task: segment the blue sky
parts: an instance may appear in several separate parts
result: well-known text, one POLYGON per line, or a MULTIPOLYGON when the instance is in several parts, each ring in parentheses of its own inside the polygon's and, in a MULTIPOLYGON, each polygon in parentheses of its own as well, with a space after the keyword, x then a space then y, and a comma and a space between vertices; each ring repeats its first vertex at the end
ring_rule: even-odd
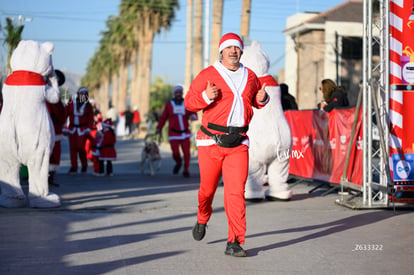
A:
MULTIPOLYGON (((7 16, 17 20, 20 14, 24 18, 31 18, 31 22, 21 21, 25 26, 22 39, 29 39, 41 41, 50 41, 55 44, 54 59, 55 68, 69 71, 81 74, 85 73, 88 61, 93 55, 98 46, 102 31, 106 30, 105 23, 109 16, 118 14, 118 7, 121 0, 1 0, 0 7, 0 22, 3 27, 7 16)), ((280 69, 284 67, 285 37, 282 32, 286 27, 286 18, 298 12, 313 11, 325 11, 347 0, 252 0, 250 30, 251 39, 258 40, 269 56, 271 63, 270 74, 277 75, 280 69)), ((156 36, 154 43, 152 76, 162 77, 168 84, 184 83, 186 24, 186 0, 180 0, 180 8, 177 13, 171 29, 167 31, 163 31, 156 36)), ((230 32, 239 32, 242 0, 224 0, 223 33, 230 32)), ((6 60, 6 50, 3 45, 4 37, 4 30, 0 33, 1 45, 1 53, 0 66, 4 68, 6 60)))

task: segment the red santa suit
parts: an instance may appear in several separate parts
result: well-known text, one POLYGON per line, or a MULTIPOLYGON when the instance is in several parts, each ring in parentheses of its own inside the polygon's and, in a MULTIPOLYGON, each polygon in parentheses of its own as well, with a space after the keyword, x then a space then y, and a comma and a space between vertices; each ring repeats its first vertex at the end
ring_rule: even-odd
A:
POLYGON ((94 123, 89 134, 85 144, 85 148, 87 156, 87 159, 93 161, 93 158, 92 151, 96 146, 95 138, 98 131, 99 130, 102 128, 101 123, 103 119, 101 114, 97 114, 99 115, 96 115, 96 121, 94 121, 94 123))
MULTIPOLYGON (((174 98, 167 102, 163 112, 159 120, 157 127, 159 130, 163 128, 167 120, 169 125, 168 130, 169 139, 174 161, 175 161, 176 165, 173 173, 177 173, 179 168, 182 164, 182 161, 180 153, 180 145, 183 152, 184 160, 184 164, 183 175, 189 175, 190 153, 190 147, 191 143, 190 139, 192 135, 189 126, 189 120, 197 120, 197 114, 189 111, 185 108, 183 99, 178 99, 174 98)), ((175 89, 179 89, 182 93, 182 86, 177 86, 173 89, 175 94, 175 89)))
POLYGON ((86 87, 81 87, 78 91, 77 96, 75 100, 71 100, 66 106, 66 114, 69 119, 68 127, 63 131, 69 135, 70 156, 71 162, 71 166, 70 173, 76 173, 78 168, 77 157, 79 155, 82 167, 82 172, 86 172, 88 166, 85 145, 89 132, 90 132, 94 122, 94 116, 93 109, 87 98, 88 91, 86 87))
POLYGON ((223 147, 217 145, 218 140, 200 129, 197 134, 197 140, 200 175, 200 187, 198 195, 199 203, 197 217, 198 224, 206 224, 212 215, 212 202, 220 177, 223 176, 224 186, 224 203, 228 221, 228 242, 233 242, 237 240, 240 244, 244 244, 246 228, 244 188, 248 172, 248 148, 249 142, 246 132, 253 114, 252 107, 261 108, 266 104, 269 98, 264 102, 257 102, 256 98, 257 92, 261 89, 261 85, 255 74, 249 69, 240 64, 240 68, 234 72, 227 69, 218 60, 213 65, 203 70, 193 81, 185 98, 185 105, 188 110, 195 112, 203 110, 201 125, 212 134, 224 135, 224 131, 214 130, 221 128, 231 131, 238 131, 244 138, 239 145, 232 147, 223 147), (213 100, 208 99, 205 92, 208 83, 216 86, 219 91, 219 97, 213 100), (212 127, 212 123, 221 127, 212 127))
POLYGON ((63 137, 62 132, 64 124, 66 120, 65 107, 61 100, 56 103, 52 103, 46 102, 47 108, 51 118, 53 125, 55 133, 55 141, 53 149, 50 157, 49 164, 49 172, 57 172, 60 164, 61 154, 61 141, 63 137))
POLYGON ((99 173, 99 155, 100 154, 96 153, 97 149, 97 144, 100 140, 99 139, 98 132, 100 135, 100 130, 102 129, 101 124, 101 122, 97 121, 99 122, 95 123, 91 130, 91 131, 88 136, 88 138, 85 145, 87 155, 87 159, 92 161, 93 165, 94 174, 99 173))
POLYGON ((104 162, 107 161, 107 175, 113 175, 112 161, 116 160, 117 156, 115 147, 116 141, 116 136, 113 128, 111 119, 107 119, 101 123, 101 129, 96 133, 95 140, 95 147, 92 151, 93 158, 94 164, 94 175, 104 175, 104 162))

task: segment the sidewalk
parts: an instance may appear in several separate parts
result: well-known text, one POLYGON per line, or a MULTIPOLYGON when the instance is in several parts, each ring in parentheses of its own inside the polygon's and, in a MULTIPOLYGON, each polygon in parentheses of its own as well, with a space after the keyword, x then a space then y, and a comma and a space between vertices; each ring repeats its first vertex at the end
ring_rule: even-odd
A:
POLYGON ((69 168, 67 142, 63 143, 62 168, 56 179, 61 186, 50 189, 61 196, 63 206, 56 209, 0 209, 0 274, 151 274, 340 274, 412 274, 414 267, 414 215, 412 211, 397 209, 396 213, 389 209, 353 210, 335 204, 338 194, 321 195, 325 190, 317 190, 309 194, 314 185, 302 182, 293 187, 294 195, 290 202, 247 203, 247 231, 245 248, 248 254, 248 258, 236 258, 224 255, 227 233, 227 226, 223 203, 223 186, 219 186, 213 206, 214 213, 208 225, 206 237, 200 243, 192 239, 191 230, 196 220, 198 177, 197 158, 193 158, 190 169, 191 177, 186 179, 181 175, 172 175, 173 164, 168 146, 162 146, 163 161, 161 170, 155 176, 141 175, 139 169, 140 152, 143 145, 143 140, 121 140, 117 142, 118 159, 114 164, 114 177, 95 177, 90 174, 70 176, 66 174, 69 168))

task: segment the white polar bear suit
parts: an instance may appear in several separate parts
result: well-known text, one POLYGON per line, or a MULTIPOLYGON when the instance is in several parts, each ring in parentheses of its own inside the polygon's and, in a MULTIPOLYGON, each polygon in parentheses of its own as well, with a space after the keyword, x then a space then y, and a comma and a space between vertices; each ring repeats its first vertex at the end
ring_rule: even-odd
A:
MULTIPOLYGON (((249 172, 245 190, 245 198, 248 200, 258 200, 266 198, 273 200, 289 200, 292 196, 292 192, 289 188, 287 182, 289 174, 289 162, 292 139, 290 128, 283 111, 281 103, 281 91, 276 81, 272 78, 273 84, 267 83, 266 91, 270 97, 269 103, 262 109, 254 109, 254 115, 249 127, 248 135, 250 140, 249 157, 249 172), (267 173, 269 187, 267 191, 263 185, 267 169, 267 173)), ((266 78, 270 77, 268 73, 269 65, 269 61, 268 57, 261 48, 260 43, 253 40, 250 46, 245 47, 241 59, 241 63, 255 72, 262 84, 266 82, 266 78)))
POLYGON ((55 104, 58 100, 60 95, 56 76, 54 72, 51 57, 54 47, 50 42, 41 43, 29 40, 20 42, 12 55, 11 62, 12 74, 8 76, 3 87, 3 94, 4 106, 0 115, 0 186, 1 190, 0 201, 0 206, 7 207, 26 207, 26 197, 21 187, 19 173, 21 164, 27 165, 29 174, 29 186, 28 199, 30 207, 43 208, 60 207, 60 198, 55 194, 49 193, 48 182, 49 157, 54 144, 54 129, 46 105, 45 100, 55 104))

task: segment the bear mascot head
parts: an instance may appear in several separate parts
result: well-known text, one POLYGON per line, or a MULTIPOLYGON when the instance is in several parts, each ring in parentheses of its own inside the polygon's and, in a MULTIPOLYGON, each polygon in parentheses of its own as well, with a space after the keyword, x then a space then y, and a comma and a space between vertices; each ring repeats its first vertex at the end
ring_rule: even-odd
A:
POLYGON ((3 87, 3 107, 0 117, 0 187, 1 191, 0 198, 0 207, 23 207, 27 205, 36 208, 48 208, 60 206, 60 199, 58 195, 49 192, 48 183, 49 158, 54 144, 54 129, 45 102, 55 103, 59 101, 60 93, 58 87, 58 81, 54 71, 52 60, 53 44, 49 42, 41 43, 29 40, 21 40, 12 55, 11 62, 12 74, 7 77, 3 87), (20 184, 20 165, 27 165, 29 176, 29 185, 27 197, 20 184))
POLYGON ((292 192, 288 186, 287 182, 289 174, 289 161, 292 139, 289 125, 284 115, 281 102, 281 93, 280 88, 277 82, 268 72, 270 63, 268 56, 263 50, 258 41, 252 41, 251 44, 245 47, 241 59, 241 63, 253 71, 258 77, 262 85, 266 82, 266 91, 270 98, 268 103, 263 109, 254 109, 254 115, 249 127, 248 135, 250 140, 249 155, 249 172, 246 184, 245 197, 247 201, 260 201, 265 198, 269 200, 291 200, 292 192), (268 187, 264 187, 264 182, 268 183, 268 187))

